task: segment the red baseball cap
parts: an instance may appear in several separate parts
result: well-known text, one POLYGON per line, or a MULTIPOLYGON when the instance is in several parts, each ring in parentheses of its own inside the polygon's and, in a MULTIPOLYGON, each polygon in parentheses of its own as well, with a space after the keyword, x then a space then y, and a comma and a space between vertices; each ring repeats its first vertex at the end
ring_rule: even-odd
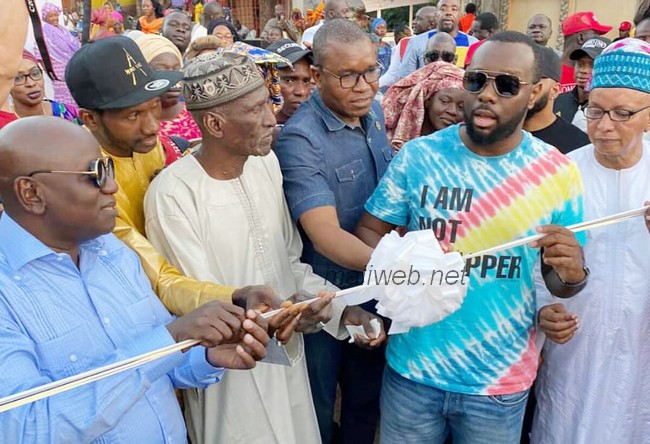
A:
POLYGON ((598 21, 595 17, 593 12, 579 12, 566 18, 562 24, 562 32, 565 37, 586 30, 593 30, 602 35, 608 33, 612 28, 612 26, 604 25, 598 22, 598 21))
POLYGON ((627 31, 631 30, 632 26, 632 23, 628 21, 624 21, 620 23, 619 30, 622 31, 627 31))

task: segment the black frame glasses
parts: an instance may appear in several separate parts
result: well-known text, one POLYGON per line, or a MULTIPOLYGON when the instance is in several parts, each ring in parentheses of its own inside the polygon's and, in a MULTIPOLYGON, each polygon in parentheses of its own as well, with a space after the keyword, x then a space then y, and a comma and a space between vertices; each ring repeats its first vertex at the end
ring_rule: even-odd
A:
POLYGON ((40 81, 43 77, 43 71, 38 67, 34 67, 30 72, 26 74, 22 73, 18 73, 14 78, 13 86, 19 86, 23 85, 26 81, 27 77, 31 78, 34 81, 40 81))
POLYGON ((606 113, 608 115, 610 120, 614 122, 624 122, 630 120, 631 117, 640 112, 650 108, 650 105, 641 108, 633 111, 624 109, 613 109, 605 110, 599 107, 593 106, 586 106, 582 108, 583 111, 586 118, 592 120, 599 120, 603 118, 606 113))
POLYGON ((342 88, 347 89, 351 89, 355 87, 358 83, 360 78, 363 77, 367 84, 378 82, 379 78, 380 78, 383 67, 379 62, 376 67, 368 70, 362 73, 353 73, 340 76, 332 72, 321 66, 319 68, 331 76, 338 79, 340 84, 342 88))
POLYGON ((499 96, 509 98, 517 96, 521 89, 521 85, 527 85, 533 83, 522 81, 518 76, 507 73, 493 72, 494 76, 488 74, 482 71, 468 71, 464 74, 463 83, 464 90, 474 94, 478 94, 482 92, 486 86, 489 80, 493 80, 493 84, 496 92, 499 96))
POLYGON ((425 52, 424 57, 425 63, 432 63, 441 60, 448 63, 454 63, 456 58, 456 53, 449 51, 444 51, 432 50, 425 52))
POLYGON ((27 177, 31 177, 37 174, 76 174, 89 175, 93 181, 93 183, 96 187, 101 189, 104 188, 109 177, 113 179, 115 178, 115 170, 113 160, 109 157, 99 157, 101 158, 94 159, 90 162, 88 171, 74 171, 52 170, 35 170, 26 175, 27 177))

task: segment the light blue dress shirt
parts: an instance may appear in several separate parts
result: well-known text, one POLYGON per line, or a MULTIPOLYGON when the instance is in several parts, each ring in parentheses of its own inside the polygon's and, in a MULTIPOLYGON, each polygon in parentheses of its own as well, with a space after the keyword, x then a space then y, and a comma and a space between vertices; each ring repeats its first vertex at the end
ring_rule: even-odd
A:
MULTIPOLYGON (((68 254, 55 252, 26 231, 5 213, 0 219, 0 398, 5 396, 175 343, 166 327, 173 319, 155 295, 135 253, 110 233, 80 245, 79 269, 68 254)), ((204 387, 220 380, 224 371, 208 364, 203 347, 194 347, 189 352, 176 354, 102 380, 0 414, 0 440, 9 443, 73 442, 124 443, 172 443, 187 442, 185 425, 173 388, 204 387)))

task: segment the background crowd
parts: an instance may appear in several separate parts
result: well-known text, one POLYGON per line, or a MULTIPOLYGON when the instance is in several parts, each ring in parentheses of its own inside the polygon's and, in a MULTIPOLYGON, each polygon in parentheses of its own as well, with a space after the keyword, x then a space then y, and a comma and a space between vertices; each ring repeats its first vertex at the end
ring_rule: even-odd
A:
POLYGON ((525 34, 505 29, 494 14, 457 0, 445 0, 417 9, 412 28, 350 9, 346 0, 328 0, 305 14, 276 5, 273 16, 260 30, 248 29, 219 2, 142 0, 140 17, 125 16, 111 0, 92 12, 89 42, 82 43, 81 15, 47 2, 38 12, 42 36, 33 47, 24 47, 29 18, 23 0, 9 0, 18 17, 0 17, 0 369, 0 397, 187 339, 199 339, 200 345, 151 365, 0 414, 0 434, 9 442, 65 442, 326 443, 516 443, 650 442, 650 384, 643 373, 650 361, 646 337, 650 329, 650 216, 575 235, 565 226, 646 205, 650 199, 650 5, 643 1, 636 16, 619 24, 602 23, 592 11, 577 12, 562 21, 563 50, 548 46, 554 27, 547 15, 531 14, 525 34), (537 243, 467 261, 470 288, 460 310, 440 322, 386 338, 391 320, 378 315, 374 302, 346 307, 332 292, 361 284, 374 247, 386 233, 432 229, 443 248, 468 253, 536 233, 544 234, 537 243), (283 308, 267 321, 258 312, 283 308), (366 334, 349 334, 349 326, 361 326, 366 334), (316 295, 317 303, 294 306, 316 295))

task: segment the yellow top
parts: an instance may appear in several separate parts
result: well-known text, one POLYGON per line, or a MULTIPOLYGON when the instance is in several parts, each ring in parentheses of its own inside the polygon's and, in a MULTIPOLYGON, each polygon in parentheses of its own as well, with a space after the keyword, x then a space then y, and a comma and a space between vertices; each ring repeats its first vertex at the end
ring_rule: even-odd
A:
POLYGON ((212 299, 230 302, 235 287, 224 286, 209 282, 201 282, 187 277, 167 262, 163 256, 152 246, 145 236, 144 196, 155 173, 164 167, 165 160, 164 151, 159 141, 155 149, 145 154, 133 153, 133 157, 116 157, 102 149, 103 155, 111 157, 114 161, 116 178, 119 188, 115 196, 117 204, 118 215, 114 234, 139 255, 144 270, 152 283, 152 288, 169 311, 180 317, 212 299))

